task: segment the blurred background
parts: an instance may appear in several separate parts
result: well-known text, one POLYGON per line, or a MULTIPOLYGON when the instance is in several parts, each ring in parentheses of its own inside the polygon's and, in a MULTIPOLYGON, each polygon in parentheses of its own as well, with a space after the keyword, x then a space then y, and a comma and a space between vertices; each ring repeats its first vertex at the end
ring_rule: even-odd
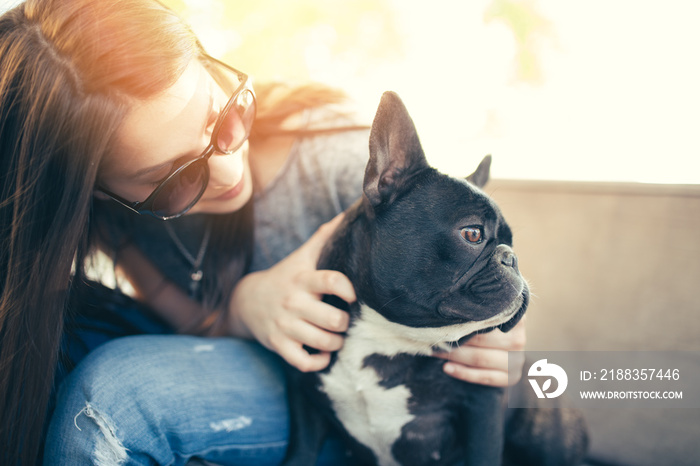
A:
POLYGON ((336 85, 352 93, 370 119, 384 89, 398 91, 412 114, 431 163, 452 174, 469 174, 484 154, 494 155, 493 175, 498 178, 700 184, 700 65, 698 58, 700 3, 693 0, 646 1, 622 0, 591 0, 584 2, 553 0, 449 0, 417 1, 395 0, 274 0, 239 1, 203 0, 164 0, 188 19, 211 54, 221 57, 261 80, 276 78, 298 81, 314 80, 336 85))

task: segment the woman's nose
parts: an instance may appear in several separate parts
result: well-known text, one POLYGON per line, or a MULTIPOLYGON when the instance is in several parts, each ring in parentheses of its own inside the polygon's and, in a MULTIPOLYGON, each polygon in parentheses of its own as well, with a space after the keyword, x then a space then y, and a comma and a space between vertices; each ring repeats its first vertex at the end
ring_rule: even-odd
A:
MULTIPOLYGON (((229 187, 237 183, 243 175, 244 169, 244 156, 245 152, 242 147, 241 149, 232 154, 223 154, 219 152, 214 152, 208 161, 210 174, 209 180, 209 184, 213 187, 221 186, 225 187, 229 187)), ((247 151, 247 145, 245 147, 247 151)))

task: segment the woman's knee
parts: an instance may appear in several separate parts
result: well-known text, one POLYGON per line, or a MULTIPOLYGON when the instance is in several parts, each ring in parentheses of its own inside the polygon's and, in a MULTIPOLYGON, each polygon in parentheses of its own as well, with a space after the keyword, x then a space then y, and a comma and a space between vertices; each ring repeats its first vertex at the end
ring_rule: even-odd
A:
MULTIPOLYGON (((98 434, 104 450, 119 453, 122 447, 136 452, 140 448, 150 448, 164 455, 173 450, 173 441, 181 452, 197 452, 233 438, 242 444, 255 445, 284 444, 288 430, 288 414, 283 373, 278 358, 256 343, 229 339, 207 339, 179 336, 139 336, 122 338, 106 344, 92 352, 64 382, 59 395, 56 412, 51 431, 57 431, 62 439, 98 434)), ((96 450, 99 445, 90 444, 90 448, 96 450)))
POLYGON ((232 339, 211 339, 183 336, 135 336, 116 339, 98 348, 82 361, 66 381, 64 388, 70 391, 78 391, 88 397, 109 398, 112 394, 123 400, 125 392, 132 396, 153 394, 160 399, 175 397, 175 401, 190 392, 201 394, 213 390, 248 392, 270 391, 281 394, 286 388, 281 363, 277 357, 256 343, 248 341, 232 339))

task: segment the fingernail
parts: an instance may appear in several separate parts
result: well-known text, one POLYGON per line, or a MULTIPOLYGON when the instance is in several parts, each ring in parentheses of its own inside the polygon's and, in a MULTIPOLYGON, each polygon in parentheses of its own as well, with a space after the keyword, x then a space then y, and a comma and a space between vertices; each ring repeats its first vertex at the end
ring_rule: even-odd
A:
POLYGON ((454 365, 450 363, 446 363, 443 367, 444 371, 449 374, 454 374, 456 369, 454 365))

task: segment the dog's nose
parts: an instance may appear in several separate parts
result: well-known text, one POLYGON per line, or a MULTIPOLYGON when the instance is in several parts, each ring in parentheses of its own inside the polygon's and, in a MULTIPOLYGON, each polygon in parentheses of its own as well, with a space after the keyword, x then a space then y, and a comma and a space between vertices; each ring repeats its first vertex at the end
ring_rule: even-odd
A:
POLYGON ((501 263, 505 266, 515 268, 517 265, 517 258, 513 252, 509 251, 504 251, 501 258, 501 263))

